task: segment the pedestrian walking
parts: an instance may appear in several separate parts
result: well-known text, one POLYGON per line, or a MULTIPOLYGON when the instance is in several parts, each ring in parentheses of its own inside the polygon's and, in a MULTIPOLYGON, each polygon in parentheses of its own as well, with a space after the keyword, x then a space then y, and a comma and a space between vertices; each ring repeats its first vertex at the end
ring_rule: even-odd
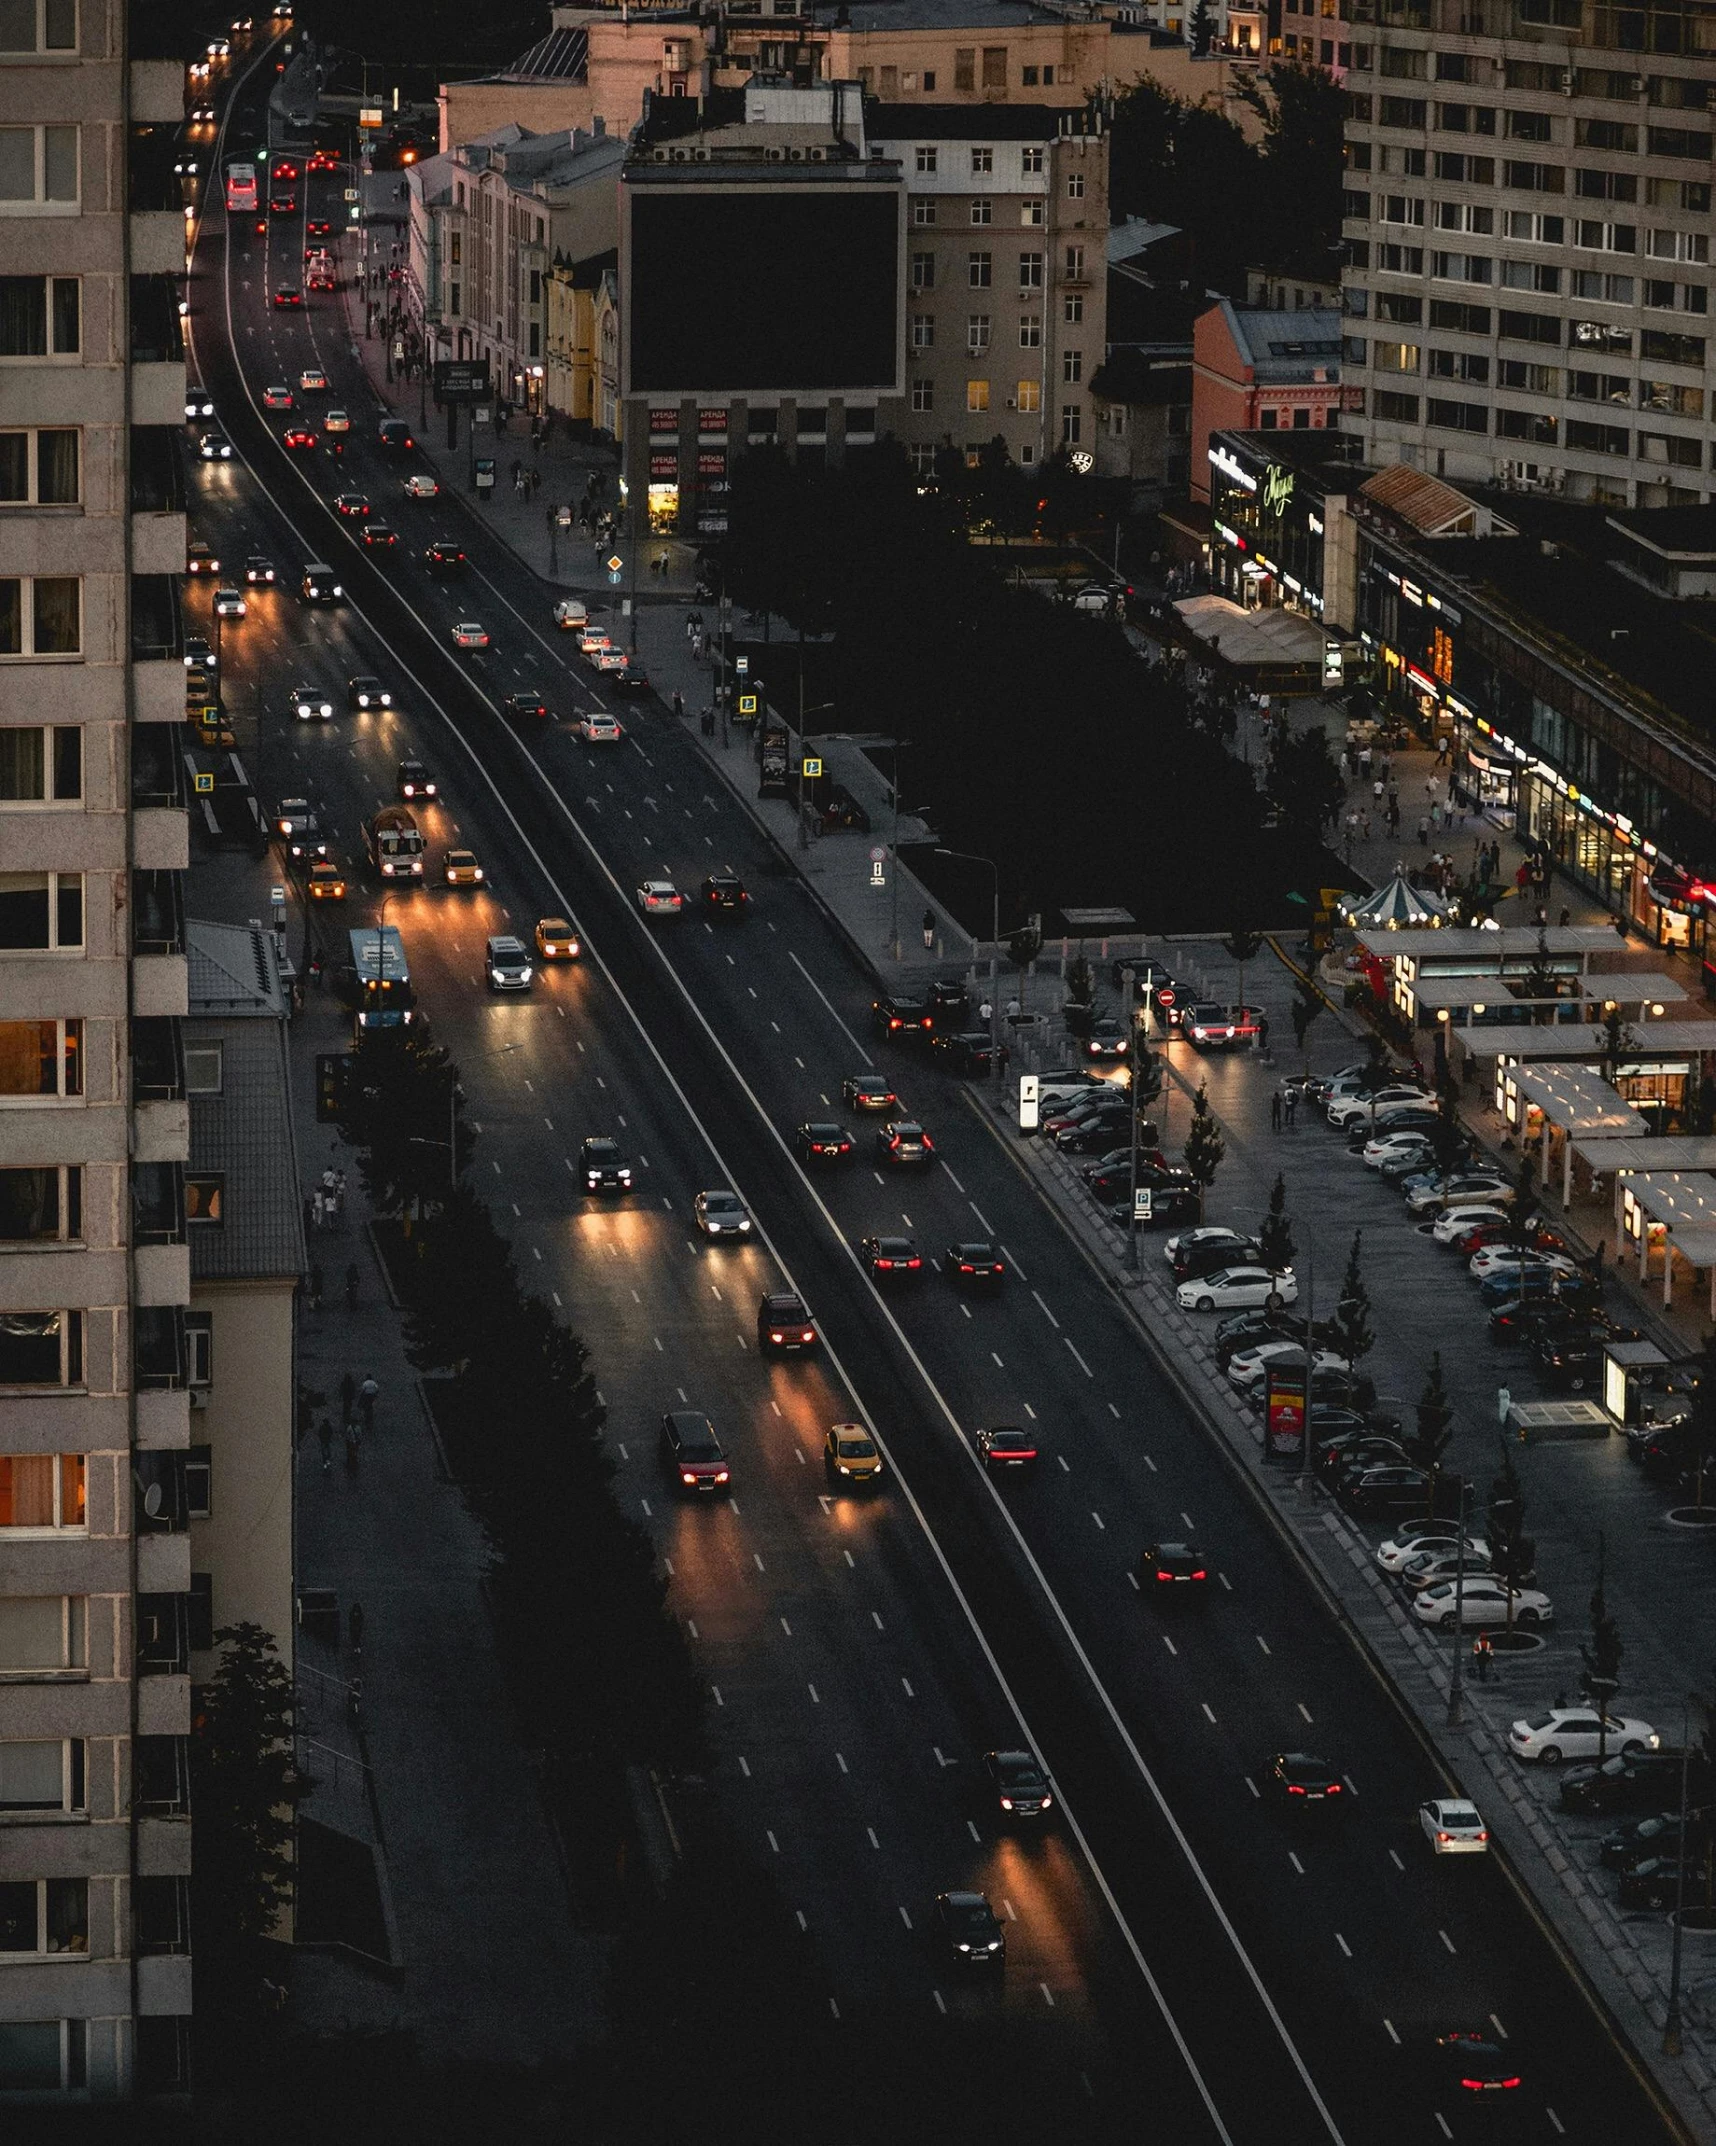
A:
POLYGON ((1568 927, 1571 922, 1571 911, 1569 906, 1564 905, 1559 914, 1558 922, 1561 927, 1568 927))
POLYGON ((1401 817, 1397 800, 1391 800, 1386 815, 1386 822, 1391 838, 1397 838, 1399 832, 1401 817))
POLYGON ((323 1273, 319 1263, 313 1262, 309 1266, 308 1283, 309 1307, 314 1311, 320 1311, 323 1291, 323 1273))
POLYGON ((340 1387, 343 1420, 350 1420, 354 1413, 358 1384, 355 1375, 348 1369, 342 1377, 340 1387))
POLYGON ((1440 787, 1439 780, 1433 772, 1425 778, 1426 799, 1433 803, 1439 795, 1440 787))
POLYGON ((1283 1115, 1283 1105, 1281 1093, 1277 1090, 1271 1094, 1271 1129, 1278 1134, 1282 1129, 1283 1115))
POLYGON ((324 1414, 319 1420, 317 1426, 317 1434, 322 1456, 322 1472, 325 1476, 331 1472, 331 1457, 333 1434, 332 1424, 324 1414))
POLYGON ((365 1626, 365 1615, 361 1602, 354 1599, 348 1613, 348 1628, 350 1645, 353 1655, 361 1658, 363 1637, 365 1626))
POLYGON ((985 1028, 989 1027, 993 1019, 993 1007, 992 1002, 985 998, 980 1001, 978 1009, 979 1021, 985 1028))
POLYGON ((1430 820, 1428 814, 1423 814, 1420 818, 1418 825, 1418 837, 1421 845, 1427 845, 1430 828, 1430 820))
POLYGON ((1385 786, 1382 779, 1379 775, 1374 781, 1372 787, 1374 803, 1379 811, 1383 808, 1385 786))
POLYGON ((373 1375, 366 1375, 358 1390, 358 1399, 362 1412, 365 1435, 373 1435, 375 1411, 380 1389, 373 1375))
POLYGON ((318 1219, 317 1198, 313 1191, 307 1191, 303 1196, 302 1217, 306 1236, 316 1227, 318 1219))
POLYGON ((672 706, 674 717, 681 718, 684 714, 684 701, 682 691, 676 689, 673 695, 672 706))
POLYGON ((1372 830, 1370 813, 1365 811, 1360 814, 1361 839, 1368 844, 1371 839, 1372 830))
POLYGON ((1488 1632, 1480 1632, 1475 1638, 1472 1645, 1473 1672, 1475 1681, 1486 1684, 1491 1681, 1493 1670, 1493 1647, 1488 1632))
POLYGON ((1284 1099, 1283 1109, 1286 1128, 1291 1130, 1294 1125, 1298 1094, 1297 1089, 1289 1088, 1284 1099))
POLYGON ((926 908, 922 921, 922 932, 923 944, 926 951, 933 951, 936 933, 936 920, 933 910, 926 908))
POLYGON ((357 1309, 360 1277, 356 1262, 348 1262, 345 1278, 345 1290, 348 1309, 353 1311, 357 1309))

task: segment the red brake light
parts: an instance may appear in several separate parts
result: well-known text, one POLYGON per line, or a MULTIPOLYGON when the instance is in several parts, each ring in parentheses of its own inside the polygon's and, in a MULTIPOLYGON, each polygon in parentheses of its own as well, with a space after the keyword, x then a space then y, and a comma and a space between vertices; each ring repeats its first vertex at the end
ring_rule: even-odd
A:
POLYGON ((994 1265, 993 1271, 998 1275, 1005 1271, 1003 1262, 996 1261, 994 1265))
POLYGON ((1169 1583, 1172 1579, 1172 1575, 1167 1571, 1159 1568, 1156 1575, 1157 1579, 1159 1583, 1169 1583))
POLYGON ((908 1267, 915 1269, 921 1265, 921 1259, 917 1256, 912 1256, 907 1263, 908 1267))
POLYGON ((1003 1796, 1000 1800, 1000 1807, 1005 1811, 1011 1811, 1014 1806, 1011 1798, 1003 1796))
POLYGON ((1303 1787, 1295 1784, 1288 1784, 1288 1793, 1292 1795, 1304 1795, 1305 1791, 1303 1787))
POLYGON ((1198 1568, 1194 1570, 1190 1576, 1193 1580, 1202 1581, 1207 1578, 1207 1571, 1203 1568, 1198 1568))
POLYGON ((1487 1842, 1489 1836, 1488 1835, 1487 1829, 1480 1829, 1477 1837, 1480 1841, 1487 1842))
POLYGON ((1337 1782, 1330 1782, 1327 1786, 1326 1793, 1332 1795, 1337 1794, 1341 1792, 1341 1784, 1337 1782))

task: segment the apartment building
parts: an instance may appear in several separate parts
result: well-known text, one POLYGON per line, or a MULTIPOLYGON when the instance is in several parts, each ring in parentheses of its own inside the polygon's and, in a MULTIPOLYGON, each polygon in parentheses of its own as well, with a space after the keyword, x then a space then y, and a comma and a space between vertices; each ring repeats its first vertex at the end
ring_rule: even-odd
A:
POLYGON ((1695 3, 1623 9, 1606 0, 1495 0, 1479 13, 1465 0, 1357 0, 1348 83, 1345 376, 1364 392, 1354 416, 1367 463, 1402 461, 1460 482, 1491 481, 1619 506, 1698 504, 1712 497, 1707 421, 1716 380, 1710 261, 1716 18, 1695 3))
POLYGON ((1089 453, 1096 438, 1089 384, 1106 351, 1108 140, 1101 111, 1009 105, 873 106, 867 123, 871 144, 902 168, 907 195, 905 314, 907 379, 900 434, 926 475, 940 449, 951 445, 974 464, 985 446, 999 437, 1019 465, 1039 463, 1060 446, 1089 453))
POLYGON ((190 1719, 183 1325, 190 1284, 181 1187, 188 1137, 178 1022, 186 1007, 183 882, 189 855, 179 755, 185 704, 179 613, 186 535, 179 458, 186 385, 176 300, 186 234, 172 143, 183 117, 183 62, 130 56, 124 0, 25 0, 0 9, 0 2113, 13 2104, 181 2093, 186 2086, 191 1983, 185 1899, 190 1864, 186 1756, 190 1719))

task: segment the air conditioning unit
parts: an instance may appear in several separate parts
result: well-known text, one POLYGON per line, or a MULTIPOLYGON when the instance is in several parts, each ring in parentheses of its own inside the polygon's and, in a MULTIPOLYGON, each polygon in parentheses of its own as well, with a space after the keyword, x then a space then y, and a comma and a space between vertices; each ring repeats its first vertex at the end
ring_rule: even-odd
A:
POLYGON ((674 149, 669 152, 669 161, 682 163, 688 160, 686 151, 682 149, 674 149))
POLYGON ((1570 67, 1562 70, 1560 87, 1563 93, 1570 96, 1574 94, 1576 79, 1575 71, 1570 67))
POLYGON ((690 161, 703 162, 709 160, 709 150, 705 147, 697 147, 690 152, 690 161))
POLYGON ((770 161, 781 161, 784 157, 784 151, 778 147, 769 147, 766 151, 766 159, 770 161))
POLYGON ((1635 97, 1643 97, 1646 93, 1647 85, 1645 76, 1635 74, 1631 79, 1631 94, 1635 97))
POLYGON ((804 160, 804 152, 802 148, 792 147, 787 150, 786 155, 788 161, 800 162, 804 160))
POLYGON ((210 1389, 193 1387, 189 1390, 188 1397, 189 1405, 192 1411, 205 1410, 210 1406, 210 1389))

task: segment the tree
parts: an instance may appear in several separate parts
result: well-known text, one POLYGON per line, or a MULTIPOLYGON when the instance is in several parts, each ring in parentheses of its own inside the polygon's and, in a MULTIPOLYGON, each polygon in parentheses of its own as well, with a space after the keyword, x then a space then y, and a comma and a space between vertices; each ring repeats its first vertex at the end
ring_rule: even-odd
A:
POLYGON ((1266 940, 1264 932, 1247 929, 1235 929, 1222 942, 1224 949, 1235 961, 1238 967, 1237 1003, 1242 1009, 1245 1004, 1244 980, 1246 964, 1255 956, 1266 940))
POLYGON ((1601 1041, 1599 1053, 1599 1068, 1603 1079, 1612 1087, 1616 1087, 1624 1065, 1635 1059, 1641 1047, 1638 1036, 1623 1016, 1617 1003, 1609 1003, 1601 1026, 1601 1041))
POLYGON ((1307 830, 1322 830, 1338 813, 1346 795, 1346 787, 1325 732, 1321 725, 1314 725, 1300 733, 1283 728, 1277 732, 1265 777, 1265 792, 1287 825, 1307 830))
POLYGON ((1269 262, 1327 282, 1341 247, 1344 99, 1342 86, 1328 70, 1303 62, 1277 62, 1264 74, 1262 94, 1253 89, 1250 100, 1263 114, 1265 125, 1258 201, 1262 212, 1264 253, 1269 262))
POLYGON ((1436 1122, 1430 1130, 1429 1141, 1437 1170, 1445 1177, 1457 1168, 1467 1149, 1467 1137, 1459 1115, 1459 1095, 1456 1083, 1449 1075, 1438 1088, 1436 1122))
POLYGON ((1296 1249, 1290 1219, 1286 1210, 1286 1191, 1283 1174, 1278 1174, 1271 1192, 1268 1209, 1259 1228, 1259 1242, 1262 1253, 1262 1264, 1272 1270, 1282 1270, 1291 1265, 1296 1249))
POLYGON ((463 1182, 416 1238, 416 1259, 404 1321, 407 1354, 416 1368, 462 1374, 507 1352, 522 1290, 510 1247, 495 1228, 490 1210, 463 1182))
POLYGON ((1606 1741, 1609 1705, 1619 1687, 1621 1663, 1624 1649, 1618 1626, 1607 1605, 1605 1587, 1606 1547, 1604 1535, 1599 1531, 1597 1574, 1589 1605, 1590 1621, 1589 1635, 1581 1641, 1582 1670, 1580 1687, 1596 1709, 1599 1717, 1599 1744, 1597 1762, 1600 1767, 1607 1758, 1606 1741))
MULTIPOLYGON (((1298 978, 1291 1010, 1291 1019, 1296 1045, 1303 1054, 1310 1029, 1325 1008, 1325 999, 1309 976, 1298 978)), ((1308 1073, 1308 1054, 1304 1066, 1308 1073)))
POLYGON ((1406 1445, 1414 1463, 1428 1474, 1426 1513, 1433 1514, 1436 1508, 1442 1458, 1451 1439, 1455 1413, 1446 1393, 1439 1350, 1433 1353, 1431 1368, 1424 1389, 1416 1406, 1414 1428, 1408 1433, 1406 1445))
POLYGON ((1505 1432, 1500 1441, 1500 1468, 1491 1485, 1488 1502, 1488 1542, 1492 1571, 1507 1590, 1507 1628, 1512 1631, 1515 1620, 1514 1591, 1528 1583, 1535 1573, 1535 1542, 1524 1533, 1525 1499, 1505 1432))
POLYGON ((454 1141, 455 1179, 469 1163, 475 1137, 464 1121, 464 1098, 450 1053, 404 1028, 366 1031, 354 1055, 339 1122, 341 1134, 357 1152, 363 1186, 376 1207, 384 1211, 445 1200, 450 1192, 448 1137, 454 1141))
POLYGON ((1193 1100, 1191 1121, 1183 1151, 1185 1165, 1199 1187, 1201 1216, 1203 1196, 1212 1184, 1225 1153, 1225 1140, 1208 1103, 1206 1083, 1201 1083, 1193 1100))
POLYGON ((1373 1347, 1376 1337, 1371 1321, 1371 1303, 1362 1272, 1362 1231, 1355 1231, 1332 1322, 1334 1346, 1346 1358, 1348 1398, 1351 1405, 1360 1363, 1373 1347))
POLYGON ((1159 1056, 1140 1041, 1135 1048, 1136 1066, 1131 1078, 1130 1089, 1135 1107, 1140 1113, 1156 1102, 1162 1094, 1164 1083, 1163 1065, 1159 1056))
POLYGON ((269 1632, 245 1621, 216 1632, 219 1666, 196 1691, 189 1751, 190 1783, 198 1835, 190 1883, 195 1947, 196 2013, 232 2022, 259 2012, 267 1946, 293 1886, 292 1809, 308 1789, 294 1758, 295 1700, 293 1685, 269 1632))
POLYGON ((1214 22, 1209 0, 1195 0, 1189 26, 1189 37, 1192 53, 1198 57, 1208 56, 1214 35, 1214 22))
POLYGON ((1528 1143, 1522 1150, 1513 1177, 1512 1195, 1508 1213, 1510 1241, 1523 1250, 1533 1242, 1539 1212, 1535 1152, 1528 1143))

